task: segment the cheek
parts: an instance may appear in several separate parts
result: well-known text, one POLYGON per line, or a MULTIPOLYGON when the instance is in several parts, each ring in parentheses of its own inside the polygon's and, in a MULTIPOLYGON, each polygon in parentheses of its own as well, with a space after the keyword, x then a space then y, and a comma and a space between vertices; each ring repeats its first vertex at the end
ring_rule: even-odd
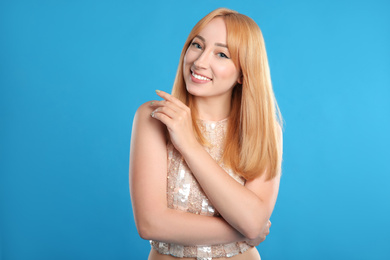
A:
POLYGON ((186 75, 191 65, 190 64, 188 55, 185 55, 183 61, 182 70, 183 68, 183 73, 186 75))
POLYGON ((220 66, 215 70, 218 74, 221 79, 223 78, 223 79, 231 81, 236 81, 238 77, 239 74, 236 68, 230 64, 225 66, 220 66))
POLYGON ((192 51, 191 50, 187 50, 187 51, 184 57, 184 64, 186 64, 193 63, 193 62, 196 58, 196 54, 192 51))
POLYGON ((183 66, 185 66, 187 62, 187 55, 186 53, 183 59, 183 66))

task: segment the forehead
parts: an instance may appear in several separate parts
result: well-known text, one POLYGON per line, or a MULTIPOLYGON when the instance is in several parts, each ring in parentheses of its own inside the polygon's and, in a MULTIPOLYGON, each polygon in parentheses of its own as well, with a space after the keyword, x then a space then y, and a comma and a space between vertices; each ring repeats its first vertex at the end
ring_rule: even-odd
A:
POLYGON ((226 43, 227 37, 227 33, 225 21, 220 17, 218 17, 211 20, 198 34, 200 36, 205 39, 206 42, 209 41, 211 42, 226 43))

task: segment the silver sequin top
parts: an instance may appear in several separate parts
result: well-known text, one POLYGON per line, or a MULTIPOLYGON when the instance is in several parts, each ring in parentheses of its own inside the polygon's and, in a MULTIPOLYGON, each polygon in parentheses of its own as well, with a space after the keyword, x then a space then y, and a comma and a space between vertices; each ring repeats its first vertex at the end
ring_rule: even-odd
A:
MULTIPOLYGON (((168 207, 174 209, 207 216, 220 216, 208 199, 197 181, 186 164, 180 153, 171 144, 167 146, 168 156, 167 193, 168 207)), ((199 260, 209 260, 220 257, 232 257, 247 250, 252 247, 244 242, 237 242, 233 243, 209 246, 187 246, 176 244, 154 241, 150 241, 152 247, 162 254, 171 255, 177 257, 188 257, 195 258, 199 260)), ((224 138, 226 133, 228 119, 216 122, 206 121, 198 121, 201 132, 210 145, 205 146, 206 151, 210 154, 213 159, 218 162, 223 169, 233 178, 242 185, 246 184, 244 179, 226 167, 220 162, 223 152, 224 138)))

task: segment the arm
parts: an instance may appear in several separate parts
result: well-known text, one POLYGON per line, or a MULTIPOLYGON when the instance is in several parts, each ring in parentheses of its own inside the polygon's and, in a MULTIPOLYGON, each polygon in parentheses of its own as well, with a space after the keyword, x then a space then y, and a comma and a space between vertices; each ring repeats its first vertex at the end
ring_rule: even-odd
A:
POLYGON ((262 233, 271 215, 276 201, 280 176, 268 181, 265 180, 265 174, 248 182, 243 186, 230 177, 208 154, 204 149, 193 147, 190 153, 184 152, 183 155, 187 163, 190 168, 208 197, 212 203, 227 222, 245 236, 250 239, 254 239, 262 233))
POLYGON ((227 243, 238 241, 242 241, 246 238, 225 221, 221 218, 196 215, 167 208, 166 189, 167 165, 166 143, 165 132, 167 127, 157 120, 153 119, 150 115, 153 110, 148 104, 144 104, 138 110, 134 118, 131 142, 130 159, 130 190, 135 221, 139 233, 142 238, 173 243, 189 245, 209 245, 227 243))
MULTIPOLYGON (((247 182, 244 187, 231 178, 211 157, 204 149, 195 138, 192 131, 192 126, 191 113, 188 107, 178 100, 165 92, 158 92, 159 96, 165 99, 165 101, 156 102, 155 106, 154 117, 166 125, 172 141, 175 146, 183 156, 192 172, 212 203, 227 222, 247 238, 254 239, 262 234, 272 213, 276 200, 278 192, 280 178, 280 174, 271 180, 265 180, 266 174, 247 182)), ((280 146, 282 136, 280 130, 280 146)))

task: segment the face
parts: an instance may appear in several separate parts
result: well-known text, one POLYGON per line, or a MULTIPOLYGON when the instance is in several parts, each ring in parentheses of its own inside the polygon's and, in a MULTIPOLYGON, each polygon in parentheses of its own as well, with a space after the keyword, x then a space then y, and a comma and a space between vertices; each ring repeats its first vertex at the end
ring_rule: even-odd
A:
POLYGON ((227 34, 225 22, 222 18, 213 18, 192 41, 185 54, 183 65, 183 73, 186 86, 188 92, 197 97, 212 98, 226 98, 230 99, 233 88, 238 82, 240 74, 230 57, 229 51, 227 47, 227 34))

